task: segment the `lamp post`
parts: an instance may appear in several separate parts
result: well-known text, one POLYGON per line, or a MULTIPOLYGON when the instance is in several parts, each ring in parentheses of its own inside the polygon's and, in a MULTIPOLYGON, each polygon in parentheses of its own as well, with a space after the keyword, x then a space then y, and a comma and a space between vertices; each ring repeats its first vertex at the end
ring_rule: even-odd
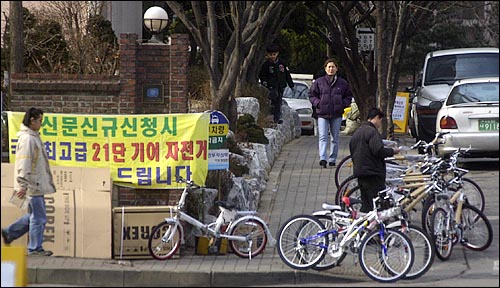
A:
POLYGON ((158 6, 153 6, 146 10, 144 14, 144 24, 147 29, 153 34, 151 38, 148 42, 153 43, 162 43, 157 35, 166 28, 168 21, 168 15, 166 11, 162 8, 158 6))

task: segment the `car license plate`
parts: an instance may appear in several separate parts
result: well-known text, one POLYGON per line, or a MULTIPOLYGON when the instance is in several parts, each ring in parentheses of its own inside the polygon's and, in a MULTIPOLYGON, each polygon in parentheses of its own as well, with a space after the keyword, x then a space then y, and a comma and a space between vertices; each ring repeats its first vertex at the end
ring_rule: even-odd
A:
POLYGON ((498 131, 499 129, 499 123, 498 119, 479 119, 479 131, 498 131))

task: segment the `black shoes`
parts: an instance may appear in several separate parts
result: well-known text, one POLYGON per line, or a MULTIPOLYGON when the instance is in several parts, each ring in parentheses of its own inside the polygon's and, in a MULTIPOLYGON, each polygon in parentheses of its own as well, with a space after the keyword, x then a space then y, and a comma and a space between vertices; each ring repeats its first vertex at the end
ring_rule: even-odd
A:
MULTIPOLYGON (((319 164, 324 168, 327 168, 327 161, 325 160, 321 160, 319 164)), ((334 162, 330 162, 329 161, 328 166, 332 167, 336 165, 336 163, 334 162)))
POLYGON ((2 229, 1 233, 3 240, 6 245, 10 244, 13 240, 8 234, 6 230, 4 229, 2 229))
POLYGON ((44 249, 37 251, 32 251, 27 254, 30 256, 50 256, 54 253, 52 251, 48 250, 42 250, 44 249))
POLYGON ((327 161, 325 160, 321 160, 319 164, 321 165, 319 166, 323 166, 321 167, 326 168, 327 167, 326 164, 327 166, 327 161))

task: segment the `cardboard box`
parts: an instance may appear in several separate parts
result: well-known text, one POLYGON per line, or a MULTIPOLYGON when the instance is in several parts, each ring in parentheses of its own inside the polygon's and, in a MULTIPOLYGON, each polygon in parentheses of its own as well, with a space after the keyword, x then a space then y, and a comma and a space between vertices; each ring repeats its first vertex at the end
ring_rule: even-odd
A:
MULTIPOLYGON (((111 232, 111 189, 112 185, 109 168, 94 168, 50 166, 53 174, 57 192, 45 196, 47 220, 44 236, 44 249, 53 251, 54 256, 76 257, 83 258, 111 258, 112 237, 111 232)), ((1 227, 6 227, 28 211, 20 209, 7 202, 13 191, 13 174, 14 164, 2 163, 1 170, 2 177, 1 200, 1 227)), ((11 244, 27 246, 27 234, 11 244)))
MULTIPOLYGON (((175 216, 176 206, 131 206, 129 207, 119 207, 113 208, 113 254, 115 259, 153 259, 148 250, 148 240, 153 228, 167 218, 175 216)), ((176 254, 172 258, 179 258, 179 249, 176 254)))

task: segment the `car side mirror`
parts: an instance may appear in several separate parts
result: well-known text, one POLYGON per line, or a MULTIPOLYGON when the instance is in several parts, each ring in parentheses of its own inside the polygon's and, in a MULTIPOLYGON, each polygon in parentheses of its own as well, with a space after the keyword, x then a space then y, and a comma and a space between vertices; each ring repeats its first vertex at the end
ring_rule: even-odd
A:
POLYGON ((438 110, 442 107, 442 102, 440 101, 432 101, 431 103, 430 101, 429 108, 433 109, 438 110))

